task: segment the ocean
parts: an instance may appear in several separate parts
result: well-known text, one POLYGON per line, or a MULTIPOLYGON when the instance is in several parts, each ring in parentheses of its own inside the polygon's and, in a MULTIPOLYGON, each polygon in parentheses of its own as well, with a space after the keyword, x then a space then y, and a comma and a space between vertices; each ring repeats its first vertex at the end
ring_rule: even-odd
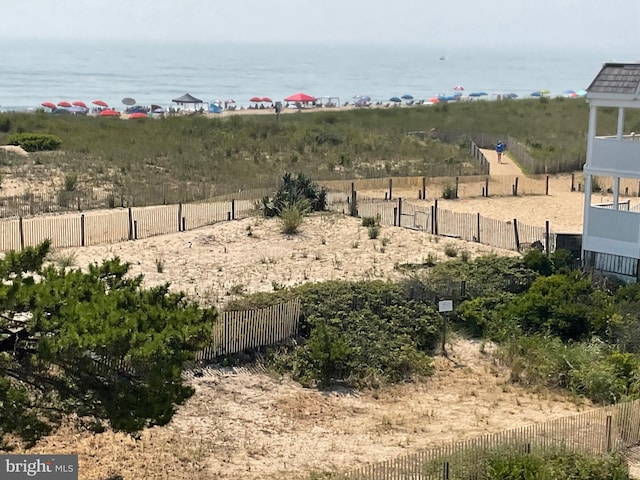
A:
POLYGON ((303 92, 316 97, 329 96, 339 97, 341 102, 352 101, 355 95, 368 95, 374 101, 388 101, 390 97, 410 94, 416 99, 426 99, 439 94, 452 94, 454 85, 464 86, 464 92, 485 91, 491 99, 498 94, 513 93, 522 98, 537 90, 548 89, 552 95, 561 95, 566 90, 586 89, 605 61, 637 61, 623 56, 631 52, 594 52, 563 48, 548 50, 521 50, 516 48, 486 49, 475 45, 465 49, 448 49, 413 46, 386 46, 203 44, 185 44, 176 42, 35 40, 4 40, 0 55, 0 111, 37 109, 42 102, 83 101, 88 104, 98 99, 118 108, 123 108, 121 100, 126 97, 134 98, 138 104, 170 106, 173 98, 189 93, 205 102, 232 99, 239 105, 247 106, 251 97, 258 96, 281 100, 294 93, 303 92))

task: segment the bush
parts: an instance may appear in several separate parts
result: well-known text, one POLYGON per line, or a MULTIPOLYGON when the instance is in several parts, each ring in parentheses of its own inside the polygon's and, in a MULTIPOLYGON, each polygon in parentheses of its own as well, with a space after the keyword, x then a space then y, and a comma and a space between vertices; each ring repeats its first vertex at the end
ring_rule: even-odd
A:
POLYGON ((293 290, 302 299, 303 307, 300 329, 301 342, 299 346, 286 351, 280 351, 271 358, 272 365, 292 373, 293 377, 305 385, 324 384, 343 382, 353 386, 377 387, 385 383, 394 383, 410 378, 414 375, 428 375, 434 372, 430 356, 438 341, 440 319, 438 313, 430 306, 407 296, 401 285, 378 281, 358 282, 330 281, 316 284, 307 284, 293 290))
POLYGON ((55 150, 62 144, 62 140, 58 137, 50 134, 32 133, 17 133, 9 136, 6 142, 10 145, 18 145, 28 152, 49 151, 55 150))
POLYGON ((380 227, 377 225, 370 225, 368 228, 368 235, 369 239, 377 239, 379 235, 380 231, 380 227))
POLYGON ((279 216, 282 228, 282 232, 286 234, 294 234, 298 233, 298 230, 304 219, 304 214, 306 211, 306 205, 295 204, 287 206, 280 212, 279 216))
POLYGON ((362 217, 362 226, 367 227, 375 226, 379 225, 379 218, 377 217, 362 217))
POLYGON ((273 199, 267 197, 263 198, 263 212, 266 217, 271 217, 278 216, 286 209, 294 205, 299 205, 303 203, 308 206, 308 210, 313 211, 322 211, 326 209, 326 190, 320 187, 306 176, 300 173, 296 178, 288 173, 283 176, 281 185, 276 192, 273 199))

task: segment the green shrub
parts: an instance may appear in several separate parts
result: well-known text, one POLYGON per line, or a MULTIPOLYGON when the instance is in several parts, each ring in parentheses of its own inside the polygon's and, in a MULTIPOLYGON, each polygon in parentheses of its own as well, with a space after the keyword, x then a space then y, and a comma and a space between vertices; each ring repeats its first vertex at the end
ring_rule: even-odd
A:
POLYGON ((532 249, 527 251, 523 258, 523 261, 526 267, 542 275, 547 276, 551 275, 553 272, 553 264, 551 260, 546 256, 546 254, 536 249, 532 249))
POLYGON ((304 203, 309 211, 321 211, 326 209, 326 190, 320 187, 301 172, 295 177, 288 173, 283 176, 281 184, 275 194, 273 200, 268 197, 263 198, 263 212, 266 217, 271 217, 278 216, 286 209, 294 205, 300 205, 304 203))
POLYGON ((18 145, 28 152, 48 151, 55 150, 62 144, 62 140, 58 137, 50 134, 34 133, 17 133, 9 136, 6 142, 10 145, 18 145))
POLYGON ((362 220, 362 224, 364 227, 379 226, 380 221, 379 216, 375 216, 377 217, 363 217, 362 220))
POLYGON ((564 275, 557 274, 547 277, 540 277, 534 281, 528 291, 517 297, 505 309, 504 314, 511 316, 518 320, 524 331, 530 333, 545 332, 552 335, 556 335, 565 340, 576 340, 585 338, 592 334, 600 335, 605 334, 608 320, 613 313, 611 302, 606 293, 598 291, 594 288, 590 278, 582 277, 578 274, 564 275))
POLYGON ((69 174, 65 176, 64 183, 64 191, 67 192, 72 192, 76 191, 78 182, 78 178, 76 174, 69 174))
POLYGON ((457 256, 458 254, 458 248, 455 246, 450 244, 445 246, 445 248, 444 252, 447 257, 453 258, 457 256))
POLYGON ((286 234, 296 234, 304 219, 305 207, 297 204, 284 207, 280 212, 279 217, 281 224, 282 232, 286 234))
POLYGON ((377 239, 379 235, 380 231, 380 227, 377 225, 371 225, 369 226, 368 227, 368 235, 369 239, 377 239))

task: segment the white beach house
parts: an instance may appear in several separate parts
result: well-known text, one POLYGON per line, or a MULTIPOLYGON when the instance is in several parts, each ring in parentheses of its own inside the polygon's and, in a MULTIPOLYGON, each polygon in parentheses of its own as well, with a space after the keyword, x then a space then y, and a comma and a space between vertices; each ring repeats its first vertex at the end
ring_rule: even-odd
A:
POLYGON ((631 109, 640 109, 640 63, 606 63, 588 88, 586 98, 589 105, 589 121, 586 160, 584 167, 585 185, 585 196, 582 250, 583 265, 588 269, 616 276, 626 281, 638 281, 640 254, 640 208, 631 201, 620 202, 620 196, 640 195, 640 130, 637 122, 625 126, 625 112, 631 109), (617 127, 615 131, 606 132, 598 126, 599 108, 603 112, 617 111, 617 127), (604 186, 613 197, 613 201, 598 204, 596 200, 602 195, 592 191, 604 186), (633 127, 638 133, 631 132, 633 127))

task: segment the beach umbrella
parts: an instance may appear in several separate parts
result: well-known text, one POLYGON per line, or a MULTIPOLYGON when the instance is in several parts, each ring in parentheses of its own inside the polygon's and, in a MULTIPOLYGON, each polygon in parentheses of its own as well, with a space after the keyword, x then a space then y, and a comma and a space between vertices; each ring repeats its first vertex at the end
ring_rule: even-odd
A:
POLYGON ((70 103, 66 101, 61 101, 59 102, 58 102, 57 106, 60 107, 68 108, 72 106, 71 103, 70 103))
POLYGON ((546 89, 543 89, 539 91, 544 95, 546 95, 550 94, 550 90, 546 89))
POLYGON ((153 108, 152 111, 154 113, 161 114, 166 112, 164 108, 156 106, 158 108, 153 108))
POLYGON ((94 100, 92 103, 95 105, 107 108, 108 106, 109 105, 105 102, 101 100, 94 100))
POLYGON ((575 93, 575 91, 571 89, 568 89, 561 92, 565 95, 569 95, 575 93))
POLYGON ((514 93, 508 93, 504 95, 505 98, 510 99, 514 99, 518 98, 518 95, 514 93))
POLYGON ((429 99, 428 102, 433 103, 439 103, 440 101, 438 97, 433 97, 429 99))
POLYGON ((396 96, 397 97, 392 97, 388 100, 391 102, 398 103, 402 101, 401 98, 400 98, 396 96))
POLYGON ((142 112, 136 112, 131 114, 127 117, 130 119, 133 119, 148 118, 148 116, 146 113, 142 112))
POLYGON ((250 98, 250 100, 248 101, 258 103, 265 101, 264 100, 262 97, 253 96, 255 97, 250 98))
POLYGON ((44 107, 52 109, 56 109, 56 105, 54 103, 50 102, 43 102, 41 105, 44 107))
POLYGON ((261 101, 267 103, 273 103, 273 100, 269 97, 262 97, 261 101))
POLYGON ((316 100, 316 98, 304 93, 297 93, 285 98, 284 101, 289 102, 312 102, 316 100))
POLYGON ((124 105, 131 106, 135 105, 136 103, 135 99, 128 97, 126 97, 122 99, 122 102, 124 105))
POLYGON ((71 113, 68 108, 55 108, 52 112, 52 114, 57 115, 71 115, 71 113))
POLYGON ((587 91, 583 89, 579 89, 581 90, 576 91, 576 94, 581 97, 583 97, 587 95, 587 91))
POLYGON ((107 110, 103 110, 97 114, 99 115, 97 116, 119 116, 120 114, 120 113, 112 109, 105 109, 107 110))
POLYGON ((235 100, 231 99, 227 99, 224 101, 228 104, 234 104, 236 103, 235 100))
POLYGON ((479 91, 477 92, 473 92, 469 94, 469 97, 478 97, 485 96, 489 95, 485 92, 483 91, 479 91))
POLYGON ((412 95, 408 94, 404 94, 401 98, 401 99, 408 100, 412 100, 414 97, 412 95))
POLYGON ((460 85, 457 85, 453 87, 453 90, 456 91, 464 91, 464 87, 460 85))
POLYGON ((530 94, 530 95, 534 97, 541 97, 543 95, 541 91, 535 91, 530 94))
POLYGON ((86 104, 84 102, 80 101, 76 101, 72 102, 73 107, 74 106, 81 107, 86 109, 88 108, 86 104))

